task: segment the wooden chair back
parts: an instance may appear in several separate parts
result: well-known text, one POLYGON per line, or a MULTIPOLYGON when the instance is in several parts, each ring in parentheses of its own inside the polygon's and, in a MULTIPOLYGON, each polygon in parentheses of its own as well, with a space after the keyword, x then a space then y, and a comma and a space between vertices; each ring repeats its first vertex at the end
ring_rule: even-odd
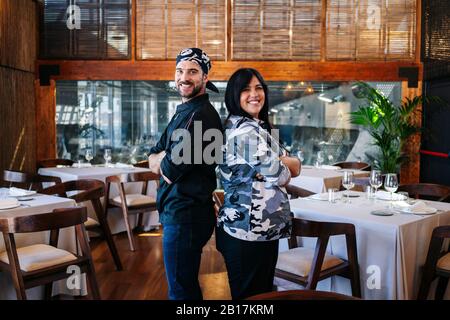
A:
POLYGON ((15 186, 25 188, 31 190, 39 190, 43 188, 43 183, 50 183, 57 184, 61 183, 61 178, 57 177, 35 174, 18 171, 4 170, 3 175, 3 181, 7 183, 8 187, 13 187, 15 186))
POLYGON ((355 297, 332 292, 312 290, 286 290, 284 291, 276 291, 264 293, 252 296, 247 298, 246 300, 361 300, 355 297))
POLYGON ((149 164, 148 160, 142 160, 144 161, 140 161, 134 164, 133 166, 136 167, 145 168, 149 168, 149 164))
POLYGON ((432 234, 425 264, 423 268, 423 272, 418 294, 418 300, 426 300, 428 296, 431 285, 435 278, 439 277, 438 283, 436 287, 435 296, 435 300, 442 300, 447 288, 450 276, 450 270, 438 269, 437 264, 440 258, 450 253, 448 244, 444 250, 443 249, 444 240, 450 238, 450 225, 445 225, 434 228, 432 234))
POLYGON ((332 165, 337 166, 338 166, 342 168, 343 169, 355 169, 359 170, 370 171, 371 167, 370 164, 363 162, 348 162, 345 161, 341 162, 337 162, 332 165))
POLYGON ((399 186, 398 191, 404 191, 408 192, 409 196, 416 199, 435 200, 435 201, 446 202, 450 201, 450 187, 444 185, 425 183, 418 183, 416 184, 404 184, 399 186))
POLYGON ((38 161, 37 166, 39 168, 44 168, 55 167, 59 165, 68 166, 72 166, 74 163, 74 161, 67 159, 56 158, 54 159, 47 159, 38 161))
POLYGON ((217 216, 221 207, 223 206, 224 202, 224 190, 220 190, 218 189, 214 191, 213 194, 214 207, 216 215, 217 216))
POLYGON ((82 179, 80 180, 67 181, 41 190, 39 192, 44 194, 55 195, 72 199, 79 203, 90 201, 97 217, 99 225, 94 225, 87 227, 88 230, 95 231, 102 231, 118 271, 123 269, 122 263, 112 236, 104 211, 102 204, 100 199, 105 195, 105 185, 102 181, 94 179, 82 179), (68 193, 74 191, 79 191, 78 193, 68 196, 68 193))
POLYGON ((311 195, 316 194, 314 192, 289 184, 285 187, 287 192, 291 197, 291 199, 295 199, 301 197, 299 198, 307 197, 311 195))
POLYGON ((82 207, 78 208, 69 208, 55 209, 51 212, 40 214, 13 217, 9 219, 4 219, 0 220, 0 229, 2 233, 22 233, 37 232, 64 228, 84 223, 87 219, 87 215, 86 208, 82 207))
POLYGON ((291 236, 288 241, 289 249, 298 248, 297 237, 313 237, 317 239, 311 268, 307 278, 300 277, 281 270, 276 269, 276 276, 305 285, 307 289, 315 289, 317 285, 318 281, 337 274, 347 277, 351 280, 352 292, 354 296, 361 297, 360 281, 359 274, 359 264, 358 264, 355 228, 353 224, 345 223, 312 221, 298 218, 293 218, 292 222, 293 226, 291 236), (345 235, 347 251, 347 260, 340 266, 333 267, 329 270, 321 271, 322 266, 325 256, 330 237, 337 235, 345 235))
POLYGON ((45 295, 48 300, 51 296, 53 281, 59 280, 70 277, 66 269, 72 265, 76 265, 80 267, 81 272, 86 272, 93 299, 100 299, 100 295, 85 228, 84 223, 87 219, 87 211, 85 207, 76 207, 74 208, 67 208, 55 209, 50 212, 25 216, 8 217, 0 219, 0 229, 2 233, 8 258, 8 263, 0 262, 0 270, 10 273, 12 277, 18 299, 23 300, 27 299, 26 289, 37 286, 45 285, 45 295), (14 235, 18 233, 38 232, 43 231, 50 230, 50 238, 49 245, 55 247, 58 245, 59 229, 74 226, 78 242, 82 255, 76 254, 74 260, 31 271, 21 271, 18 251, 16 245, 14 235))

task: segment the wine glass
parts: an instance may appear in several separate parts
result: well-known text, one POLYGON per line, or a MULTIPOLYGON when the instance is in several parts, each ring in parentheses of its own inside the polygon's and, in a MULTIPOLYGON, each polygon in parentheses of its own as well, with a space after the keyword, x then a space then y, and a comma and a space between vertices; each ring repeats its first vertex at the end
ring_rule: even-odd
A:
MULTIPOLYGON (((347 191, 351 189, 355 186, 354 177, 354 175, 353 171, 347 171, 347 170, 343 172, 342 184, 343 186, 347 191)), ((346 198, 347 196, 347 200, 344 202, 350 203, 349 197, 347 192, 346 198)))
POLYGON ((319 151, 317 154, 317 167, 321 167, 323 162, 324 162, 325 158, 324 157, 323 151, 319 151))
POLYGON ((372 170, 370 174, 370 177, 369 182, 371 186, 371 187, 375 189, 374 195, 376 195, 377 191, 377 189, 381 187, 382 185, 382 174, 380 170, 372 170))
POLYGON ((104 154, 105 163, 105 167, 109 167, 109 162, 111 161, 112 157, 111 153, 111 149, 105 149, 104 154))
POLYGON ((297 156, 299 160, 303 163, 304 159, 304 154, 302 150, 298 150, 297 152, 297 156))
POLYGON ((391 199, 389 208, 392 209, 393 207, 393 202, 392 204, 393 198, 393 194, 398 188, 398 183, 397 174, 393 173, 388 173, 385 178, 384 187, 389 193, 390 191, 390 199, 391 199))
POLYGON ((86 149, 85 154, 85 159, 86 159, 89 164, 90 162, 93 158, 93 156, 92 149, 86 149))

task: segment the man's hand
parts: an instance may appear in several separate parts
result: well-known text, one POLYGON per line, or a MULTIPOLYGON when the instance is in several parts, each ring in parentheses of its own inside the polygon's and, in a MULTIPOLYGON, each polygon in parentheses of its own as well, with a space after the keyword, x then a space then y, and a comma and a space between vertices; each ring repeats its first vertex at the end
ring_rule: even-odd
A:
POLYGON ((148 158, 149 164, 149 168, 153 173, 157 174, 161 174, 160 170, 160 166, 161 162, 165 156, 166 154, 166 152, 164 151, 159 152, 161 153, 155 154, 151 154, 148 158))

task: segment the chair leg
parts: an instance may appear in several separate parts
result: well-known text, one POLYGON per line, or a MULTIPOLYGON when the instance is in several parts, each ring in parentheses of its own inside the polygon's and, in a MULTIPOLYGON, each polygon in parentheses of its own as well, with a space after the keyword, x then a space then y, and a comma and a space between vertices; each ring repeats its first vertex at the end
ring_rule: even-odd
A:
POLYGON ((426 300, 428 296, 429 290, 432 282, 434 278, 434 273, 430 272, 426 272, 424 271, 423 277, 420 284, 417 300, 426 300))
POLYGON ((7 253, 10 266, 11 274, 14 286, 16 291, 16 295, 18 300, 27 300, 26 292, 24 283, 21 271, 15 243, 14 234, 9 234, 3 233, 4 242, 7 253))
POLYGON ((446 291, 449 280, 449 278, 447 277, 440 276, 438 280, 438 282, 435 294, 435 300, 443 300, 444 295, 446 291))
POLYGON ((46 284, 45 283, 44 299, 47 300, 51 300, 52 298, 52 292, 53 286, 53 282, 51 282, 46 284))
POLYGON ((128 219, 128 215, 126 211, 127 210, 122 209, 123 214, 127 232, 130 246, 130 250, 134 252, 135 250, 135 245, 133 233, 128 219))
POLYGON ((123 267, 114 241, 111 232, 106 218, 101 207, 100 199, 96 199, 96 202, 94 199, 92 202, 94 208, 102 230, 106 241, 114 261, 117 270, 119 271, 123 270, 123 267))

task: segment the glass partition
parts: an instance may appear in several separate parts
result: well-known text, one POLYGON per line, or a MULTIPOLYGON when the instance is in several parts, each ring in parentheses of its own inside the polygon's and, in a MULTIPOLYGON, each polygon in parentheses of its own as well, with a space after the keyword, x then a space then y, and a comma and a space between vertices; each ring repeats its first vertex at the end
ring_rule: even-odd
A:
MULTIPOLYGON (((56 81, 56 102, 57 146, 58 157, 75 160, 84 159, 87 149, 92 150, 94 157, 92 164, 104 163, 104 149, 112 149, 112 162, 134 163, 147 158, 149 150, 158 140, 181 100, 171 81, 56 81)), ((349 112, 357 110, 358 106, 365 103, 353 94, 356 85, 352 82, 269 82, 270 119, 275 127, 280 130, 280 137, 287 150, 296 155, 298 150, 302 150, 304 155, 304 164, 310 165, 315 163, 318 151, 322 151, 325 156, 324 164, 332 164, 338 161, 362 161, 369 162, 367 155, 375 152, 370 136, 349 121, 349 112)), ((400 102, 401 92, 400 82, 372 82, 371 85, 378 89, 396 103, 400 102)), ((228 113, 224 103, 224 94, 226 82, 215 82, 220 91, 219 95, 209 92, 211 101, 224 121, 228 113)))

